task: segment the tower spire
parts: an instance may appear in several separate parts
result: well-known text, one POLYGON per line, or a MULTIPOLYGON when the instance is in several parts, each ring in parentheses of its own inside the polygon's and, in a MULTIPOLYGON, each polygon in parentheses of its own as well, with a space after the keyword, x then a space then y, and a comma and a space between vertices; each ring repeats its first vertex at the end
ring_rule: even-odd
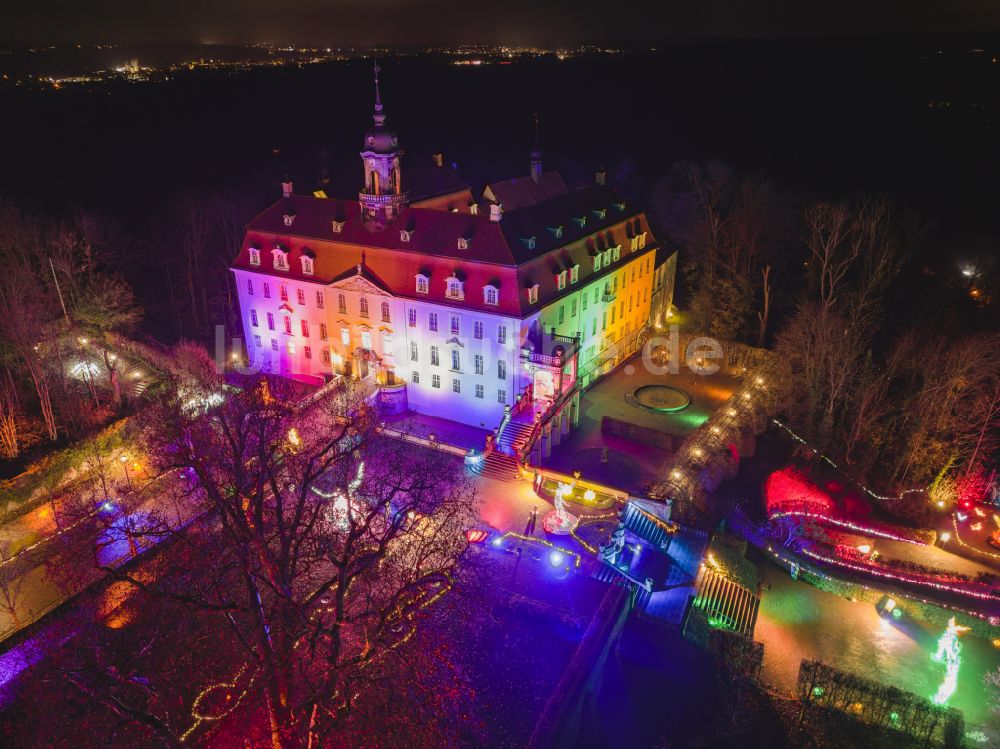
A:
POLYGON ((537 183, 540 182, 542 174, 542 162, 543 154, 541 146, 539 118, 538 114, 534 112, 534 143, 530 153, 530 165, 529 174, 532 180, 537 183))
POLYGON ((374 109, 375 113, 373 118, 378 125, 384 122, 385 117, 383 113, 383 107, 380 96, 379 77, 378 77, 381 70, 379 66, 376 58, 375 57, 374 70, 375 102, 374 109))

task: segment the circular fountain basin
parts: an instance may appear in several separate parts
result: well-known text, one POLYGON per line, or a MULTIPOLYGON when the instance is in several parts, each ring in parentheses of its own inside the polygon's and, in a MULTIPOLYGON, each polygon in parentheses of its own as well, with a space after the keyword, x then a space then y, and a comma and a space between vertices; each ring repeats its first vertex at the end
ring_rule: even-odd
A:
POLYGON ((675 413, 687 409, 691 403, 691 398, 685 391, 671 386, 656 384, 640 386, 631 394, 630 402, 634 405, 657 413, 675 413))

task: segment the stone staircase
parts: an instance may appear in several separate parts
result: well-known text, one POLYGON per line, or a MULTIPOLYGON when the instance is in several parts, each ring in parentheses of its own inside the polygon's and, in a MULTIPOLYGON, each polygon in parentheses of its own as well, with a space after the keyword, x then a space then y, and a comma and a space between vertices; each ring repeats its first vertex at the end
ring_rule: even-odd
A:
POLYGON ((468 468, 473 474, 483 476, 502 481, 512 482, 519 479, 519 472, 516 459, 512 456, 494 450, 485 460, 468 468))
POLYGON ((497 450, 508 456, 515 455, 524 445, 530 436, 534 423, 534 415, 532 411, 528 410, 516 416, 507 424, 497 443, 497 450))

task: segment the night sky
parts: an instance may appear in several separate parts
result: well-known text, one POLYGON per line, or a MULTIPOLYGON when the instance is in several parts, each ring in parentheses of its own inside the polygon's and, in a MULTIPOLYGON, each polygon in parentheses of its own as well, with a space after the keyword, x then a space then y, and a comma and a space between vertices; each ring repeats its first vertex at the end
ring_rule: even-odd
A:
POLYGON ((519 44, 566 44, 584 41, 642 42, 681 36, 776 36, 830 34, 942 33, 1000 31, 1000 10, 994 0, 840 0, 834 3, 811 0, 683 0, 508 0, 492 3, 469 3, 464 0, 185 0, 142 2, 131 0, 35 0, 31 2, 5 1, 0 26, 0 40, 8 42, 195 42, 218 43, 266 42, 328 45, 417 44, 480 42, 519 44))

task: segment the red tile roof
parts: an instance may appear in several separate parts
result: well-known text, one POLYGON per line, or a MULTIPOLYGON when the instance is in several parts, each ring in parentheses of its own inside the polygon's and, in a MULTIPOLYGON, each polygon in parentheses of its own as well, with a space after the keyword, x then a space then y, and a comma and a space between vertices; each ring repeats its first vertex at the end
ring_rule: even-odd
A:
MULTIPOLYGON (((279 201, 251 220, 241 251, 232 267, 267 275, 326 284, 355 273, 357 265, 395 295, 521 317, 580 287, 576 284, 559 291, 554 274, 579 263, 581 284, 614 269, 593 272, 592 252, 620 243, 626 256, 636 222, 642 232, 648 230, 644 215, 624 205, 611 189, 596 185, 507 213, 496 223, 486 216, 407 207, 389 227, 373 232, 363 226, 358 202, 296 195, 279 201), (457 272, 464 277, 465 299, 460 301, 446 298, 444 279, 457 272), (288 271, 274 269, 271 250, 278 245, 288 249, 288 271), (499 286, 499 305, 485 305, 482 288, 488 284, 499 286), (430 294, 416 294, 415 277, 420 272, 430 277, 430 294), (314 274, 302 275, 301 256, 314 254, 314 274), (539 284, 539 301, 529 306, 524 288, 539 284), (249 264, 249 247, 260 249, 260 266, 249 264), (468 239, 468 249, 458 250, 458 238, 468 239), (401 240, 402 229, 412 230, 409 241, 401 240), (333 221, 342 222, 339 233, 333 231, 333 221), (284 216, 294 216, 291 225, 285 224, 284 216), (529 238, 534 236, 534 248, 529 247, 529 238)), ((656 248, 651 240, 643 253, 656 248)))

